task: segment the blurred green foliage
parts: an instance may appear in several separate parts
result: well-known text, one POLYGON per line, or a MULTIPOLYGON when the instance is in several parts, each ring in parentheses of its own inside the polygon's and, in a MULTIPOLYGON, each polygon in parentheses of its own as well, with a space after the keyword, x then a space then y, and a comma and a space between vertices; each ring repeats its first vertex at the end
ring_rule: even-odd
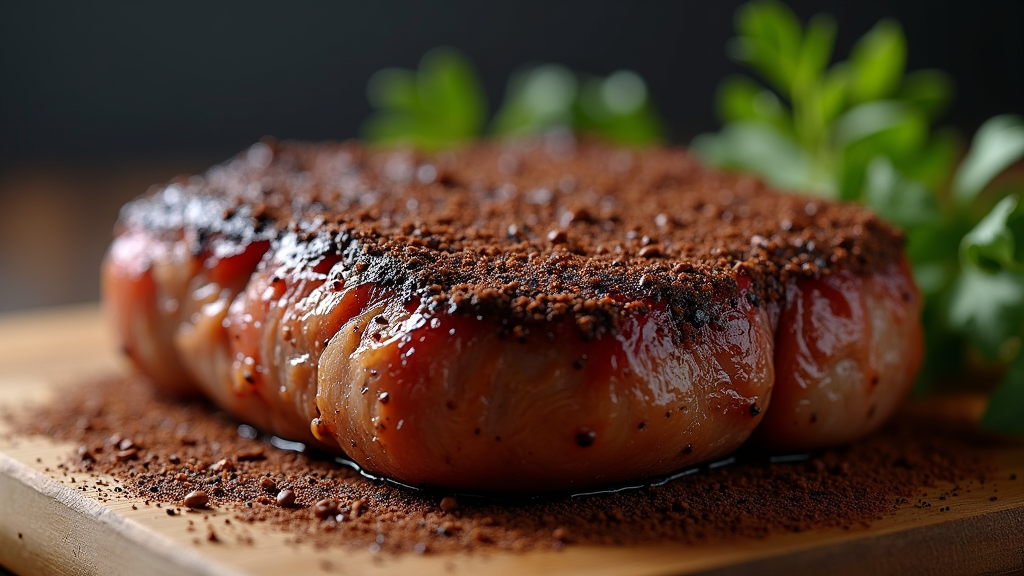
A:
POLYGON ((439 48, 426 53, 417 70, 387 69, 377 72, 369 82, 368 97, 376 111, 364 125, 364 136, 370 141, 383 144, 406 144, 425 149, 437 149, 462 143, 488 134, 505 137, 526 136, 561 127, 569 128, 579 133, 594 135, 614 143, 640 145, 661 141, 662 125, 649 99, 646 84, 636 73, 624 69, 603 77, 575 73, 560 65, 546 64, 526 68, 513 75, 508 84, 504 100, 487 129, 487 105, 483 90, 471 64, 463 55, 449 48, 439 48))
POLYGON ((757 172, 776 186, 837 199, 861 202, 906 230, 915 276, 925 298, 926 364, 916 390, 925 393, 933 382, 963 379, 969 360, 1007 368, 991 399, 983 424, 994 430, 1024 434, 1024 355, 1020 352, 1024 329, 1024 209, 1021 205, 1024 187, 1019 181, 994 189, 992 180, 1024 155, 1024 120, 1010 116, 993 117, 979 129, 962 161, 956 165, 962 149, 959 136, 952 130, 932 127, 953 98, 952 81, 937 70, 905 71, 907 44, 898 22, 884 19, 857 41, 847 60, 833 62, 835 23, 826 15, 813 16, 804 26, 786 5, 772 0, 758 0, 742 6, 736 14, 737 37, 727 46, 730 55, 760 76, 761 82, 742 75, 725 80, 718 89, 717 104, 724 126, 719 133, 699 136, 692 145, 709 161, 720 166, 757 172))
POLYGON ((661 123, 649 101, 645 83, 636 73, 624 70, 615 72, 605 78, 577 74, 560 65, 549 64, 526 69, 514 75, 509 83, 505 102, 496 115, 492 128, 494 134, 500 136, 526 135, 559 126, 569 127, 579 132, 595 134, 615 143, 643 145, 659 141, 662 136, 661 123))
POLYGON ((364 134, 368 140, 384 144, 404 143, 425 149, 435 149, 477 137, 486 122, 487 109, 485 96, 473 68, 465 58, 451 49, 439 48, 425 54, 417 71, 394 68, 380 70, 370 78, 368 89, 368 98, 377 111, 364 125, 364 134))

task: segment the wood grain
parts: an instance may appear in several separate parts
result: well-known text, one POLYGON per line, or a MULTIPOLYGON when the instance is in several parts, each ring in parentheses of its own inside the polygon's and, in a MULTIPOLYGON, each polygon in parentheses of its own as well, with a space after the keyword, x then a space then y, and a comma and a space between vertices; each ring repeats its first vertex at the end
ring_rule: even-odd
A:
MULTIPOLYGON (((989 447, 1004 478, 1015 472, 1021 480, 1000 482, 998 499, 991 502, 989 492, 977 490, 946 502, 950 509, 906 507, 862 530, 829 530, 697 546, 674 544, 626 547, 570 546, 560 551, 385 555, 341 549, 320 549, 288 542, 288 535, 257 525, 223 524, 230 512, 213 510, 203 522, 216 523, 221 542, 206 542, 203 532, 190 532, 183 516, 168 516, 160 509, 126 497, 101 501, 98 486, 108 499, 117 483, 112 477, 65 473, 57 467, 75 448, 43 438, 16 437, 0 429, 0 563, 19 574, 174 574, 179 575, 296 574, 519 574, 532 573, 609 575, 818 573, 983 574, 1024 570, 1024 446, 1007 442, 989 447)), ((0 317, 0 408, 26 411, 85 378, 124 370, 95 305, 0 317)), ((952 412, 972 411, 971 402, 947 402, 952 412)))

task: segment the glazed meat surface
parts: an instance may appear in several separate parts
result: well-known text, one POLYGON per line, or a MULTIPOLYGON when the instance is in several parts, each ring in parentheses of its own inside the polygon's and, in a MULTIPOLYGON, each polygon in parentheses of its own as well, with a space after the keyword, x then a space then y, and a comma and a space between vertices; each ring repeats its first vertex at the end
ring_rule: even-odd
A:
POLYGON ((262 143, 202 176, 181 178, 126 205, 103 270, 105 302, 128 356, 159 388, 175 393, 202 393, 239 418, 267 431, 346 454, 364 468, 411 484, 486 491, 573 489, 654 476, 729 454, 750 438, 779 451, 799 451, 853 440, 876 429, 891 415, 916 375, 921 349, 917 293, 902 257, 902 235, 863 209, 777 193, 750 178, 709 172, 681 149, 626 150, 559 139, 485 144, 434 155, 369 150, 357 144, 262 143))

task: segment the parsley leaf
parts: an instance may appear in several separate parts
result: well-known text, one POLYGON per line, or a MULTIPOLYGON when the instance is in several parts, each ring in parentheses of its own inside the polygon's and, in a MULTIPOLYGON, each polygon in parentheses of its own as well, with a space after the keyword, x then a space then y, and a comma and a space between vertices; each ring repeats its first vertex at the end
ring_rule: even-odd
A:
POLYGON ((1010 165, 1024 156, 1024 119, 1007 115, 991 118, 978 130, 971 148, 956 175, 953 188, 956 199, 963 204, 973 200, 992 179, 1010 165))
POLYGON ((865 35, 855 46, 850 56, 850 98, 852 102, 863 103, 890 97, 901 84, 906 60, 906 45, 902 30, 896 22, 888 19, 880 22, 865 35))
MULTIPOLYGON (((615 143, 640 145, 660 141, 663 136, 662 124, 650 100, 645 82, 633 71, 621 70, 604 77, 577 74, 558 64, 548 64, 522 70, 510 79, 503 103, 490 123, 491 132, 498 136, 526 136, 561 127, 597 136, 615 143)), ((439 48, 426 53, 416 71, 392 68, 379 71, 369 80, 368 99, 377 111, 363 125, 366 140, 385 145, 404 144, 423 149, 437 149, 459 144, 484 135, 488 112, 483 90, 470 62, 458 52, 448 48, 439 48)))
POLYGON ((954 289, 949 311, 949 323, 962 333, 987 357, 995 359, 999 358, 1009 340, 1019 335, 1024 324, 1024 276, 1003 271, 991 273, 968 267, 961 274, 954 289))
POLYGON ((516 73, 509 80, 505 100, 492 122, 492 131, 498 136, 520 136, 538 133, 553 127, 571 125, 573 105, 578 95, 579 87, 575 74, 563 66, 554 64, 533 67, 516 73))
POLYGON ((609 141, 624 144, 649 144, 661 140, 663 132, 661 122, 649 100, 646 84, 636 73, 628 70, 621 70, 604 77, 576 74, 559 65, 547 64, 524 70, 513 76, 509 83, 505 102, 496 114, 492 130, 498 136, 517 136, 533 134, 558 127, 568 127, 585 134, 595 134, 609 141))
POLYGON ((989 430, 1011 434, 1024 435, 1024 418, 1021 413, 1021 400, 1024 396, 1024 354, 1018 353, 1016 359, 1011 365, 1003 379, 991 394, 988 408, 982 419, 982 425, 989 430))
POLYGON ((968 262, 981 269, 990 271, 1007 270, 1015 272, 1024 272, 1024 248, 1021 244, 1024 239, 1024 216, 1016 196, 1007 196, 1002 200, 965 236, 961 245, 962 257, 968 262))
POLYGON ((465 57, 452 49, 438 48, 425 54, 417 71, 393 68, 381 70, 370 79, 368 90, 369 101, 379 110, 364 123, 364 135, 371 141, 383 144, 409 144, 426 149, 436 149, 461 143, 474 138, 480 133, 486 118, 486 102, 482 88, 471 65, 465 57))

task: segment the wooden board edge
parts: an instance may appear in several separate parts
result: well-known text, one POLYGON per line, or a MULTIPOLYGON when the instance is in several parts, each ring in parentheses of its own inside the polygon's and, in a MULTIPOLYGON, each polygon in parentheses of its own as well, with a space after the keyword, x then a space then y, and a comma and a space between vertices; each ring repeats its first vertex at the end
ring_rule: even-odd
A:
POLYGON ((700 576, 736 576, 754 574, 784 574, 791 576, 818 574, 861 576, 865 574, 900 574, 904 576, 924 575, 995 574, 1024 574, 1024 508, 1016 507, 957 519, 946 523, 922 526, 873 535, 754 560, 739 565, 727 566, 699 572, 700 576))
POLYGON ((112 576, 146 574, 173 576, 241 576, 241 574, 212 561, 189 548, 177 546, 147 528, 121 516, 94 500, 84 497, 68 487, 0 453, 0 511, 0 564, 18 574, 71 574, 112 576), (33 542, 46 542, 45 546, 31 546, 33 542))

